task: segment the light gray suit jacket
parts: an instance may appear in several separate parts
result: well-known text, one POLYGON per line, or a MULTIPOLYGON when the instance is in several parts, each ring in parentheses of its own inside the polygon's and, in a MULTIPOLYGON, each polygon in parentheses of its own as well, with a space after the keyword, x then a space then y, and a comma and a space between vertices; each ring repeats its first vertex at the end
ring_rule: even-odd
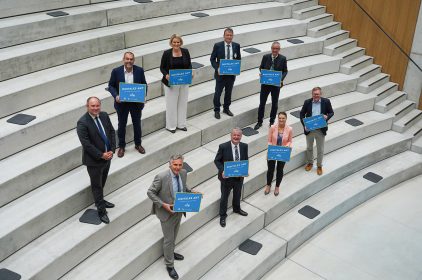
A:
MULTIPOLYGON (((170 169, 169 169, 156 175, 147 193, 148 197, 153 201, 153 204, 151 214, 155 214, 159 218, 161 222, 165 222, 170 218, 171 214, 162 207, 163 203, 174 204, 172 178, 171 176, 172 174, 170 169)), ((186 170, 182 169, 179 173, 182 181, 183 187, 183 192, 191 192, 191 189, 186 185, 187 175, 186 170)))

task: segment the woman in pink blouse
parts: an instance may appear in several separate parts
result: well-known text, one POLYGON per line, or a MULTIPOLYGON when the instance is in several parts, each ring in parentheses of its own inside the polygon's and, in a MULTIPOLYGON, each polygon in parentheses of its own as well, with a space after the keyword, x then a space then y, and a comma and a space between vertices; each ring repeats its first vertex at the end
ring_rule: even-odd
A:
MULTIPOLYGON (((292 127, 286 124, 287 116, 286 112, 278 112, 278 121, 276 121, 274 125, 271 126, 268 132, 268 145, 272 145, 285 146, 292 147, 292 133, 293 135, 292 127)), ((279 186, 282 180, 283 176, 283 171, 285 163, 284 161, 267 160, 268 169, 267 174, 267 184, 264 191, 265 195, 269 194, 271 190, 271 184, 273 179, 275 167, 277 164, 276 184, 274 194, 276 197, 279 193, 279 186)))

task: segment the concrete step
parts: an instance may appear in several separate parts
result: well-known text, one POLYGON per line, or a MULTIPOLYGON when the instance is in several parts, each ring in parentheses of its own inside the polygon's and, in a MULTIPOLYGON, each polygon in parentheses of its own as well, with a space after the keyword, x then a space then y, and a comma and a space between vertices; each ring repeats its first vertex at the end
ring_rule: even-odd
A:
POLYGON ((351 49, 337 55, 337 57, 340 57, 342 61, 341 62, 342 65, 347 63, 360 57, 365 55, 365 50, 364 48, 356 47, 351 49))
POLYGON ((334 17, 332 14, 327 14, 325 13, 323 14, 306 19, 306 20, 308 23, 308 29, 311 28, 332 22, 334 17))
POLYGON ((395 106, 405 101, 407 96, 405 92, 400 91, 396 91, 380 101, 375 104, 374 110, 383 113, 387 112, 395 106))
POLYGON ((324 40, 324 46, 328 46, 330 45, 346 39, 349 38, 349 31, 341 30, 339 30, 324 36, 320 37, 320 39, 324 40))
MULTIPOLYGON (((85 100, 90 96, 97 96, 102 100, 103 110, 110 113, 114 111, 112 96, 104 90, 107 84, 101 85, 66 96, 20 112, 22 113, 35 116, 36 119, 23 127, 19 125, 8 123, 9 116, 0 120, 0 126, 2 128, 0 147, 10 147, 8 150, 4 149, 5 154, 0 153, 0 158, 7 156, 64 132, 74 128, 79 117, 86 111, 85 104, 80 100, 85 100), (25 133, 29 138, 22 139, 21 134, 25 133)), ((299 57, 305 53, 319 53, 323 44, 319 42, 308 42, 298 45, 289 44, 283 51, 289 58, 293 59, 299 57)), ((149 86, 148 99, 154 98, 162 95, 161 74, 157 68, 146 72, 146 78, 149 86)), ((205 56, 193 60, 196 62, 201 62, 205 65, 195 71, 194 85, 213 79, 214 72, 209 61, 209 56, 205 56)), ((262 57, 262 53, 267 53, 271 43, 263 44, 253 46, 258 47, 264 51, 256 54, 244 53, 242 70, 253 68, 260 63, 262 57)), ((164 127, 162 123, 153 123, 159 125, 150 130, 144 132, 149 133, 160 128, 164 127)), ((311 72, 315 71, 313 66, 309 66, 311 72)), ((300 67, 300 63, 293 63, 296 67, 300 67)), ((146 105, 145 112, 149 105, 146 105)), ((305 61, 310 61, 306 57, 305 61)), ((212 108, 207 105, 207 109, 212 108)), ((198 108, 197 112, 201 112, 198 108)), ((212 102, 208 104, 211 106, 212 102)))
POLYGON ((415 138, 412 140, 412 143, 411 150, 417 153, 422 154, 422 141, 421 132, 419 132, 417 136, 414 136, 418 138, 415 139, 415 138))
POLYGON ((302 20, 317 16, 322 14, 325 13, 327 7, 318 5, 316 6, 314 6, 299 10, 297 10, 293 12, 292 17, 295 19, 302 20))
MULTIPOLYGON (((54 66, 106 53, 133 47, 165 39, 168 49, 168 40, 167 35, 159 31, 164 30, 170 33, 182 32, 180 35, 194 34, 200 36, 200 32, 224 28, 228 25, 236 26, 236 33, 242 33, 241 29, 249 25, 244 31, 259 29, 266 29, 263 23, 254 26, 257 17, 262 16, 269 21, 275 21, 290 17, 292 7, 273 2, 209 10, 203 10, 211 16, 203 17, 196 17, 188 13, 166 16, 100 28, 69 34, 11 47, 0 49, 0 66, 10 68, 2 73, 1 80, 5 80, 54 66), (74 50, 65 56, 61 54, 70 50, 74 50)), ((220 29, 218 38, 222 37, 220 29)), ((306 34, 302 31, 301 37, 306 34)), ((271 28, 271 24, 267 26, 271 28)))
MULTIPOLYGON (((102 55, 76 63, 75 67, 80 68, 75 73, 78 77, 80 72, 87 71, 87 76, 80 81, 72 77, 73 85, 68 89, 64 90, 65 93, 55 90, 57 78, 62 78, 69 69, 64 65, 59 67, 60 75, 53 75, 53 81, 48 79, 48 85, 42 84, 34 78, 41 76, 43 80, 47 76, 32 74, 30 86, 35 87, 35 92, 29 90, 26 84, 19 83, 19 78, 9 80, 3 83, 4 87, 0 88, 0 111, 2 117, 65 95, 73 92, 100 84, 108 80, 112 68, 121 64, 122 50, 102 55), (36 98, 28 98, 28 92, 36 98), (83 86, 74 86, 80 82, 83 86), (41 91, 41 89, 47 89, 47 91, 41 91), (16 91, 21 94, 15 95, 16 91), (92 69, 98 68, 100 71, 92 69), (94 81, 89 79, 93 77, 94 81)), ((306 23, 289 19, 248 25, 243 25, 235 28, 236 40, 243 46, 253 45, 271 41, 275 38, 283 39, 303 36, 306 32, 306 23)), ((192 57, 197 57, 207 55, 211 52, 210 46, 221 39, 222 30, 215 30, 184 36, 184 46, 189 49, 192 57)), ((144 70, 149 70, 159 67, 159 63, 164 50, 168 49, 168 39, 143 45, 132 49, 135 54, 142 54, 142 57, 138 57, 137 64, 143 66, 144 70)), ((58 65, 64 62, 57 62, 58 65)))
MULTIPOLYGON (((73 170, 12 202, 0 209, 0 216, 8 226, 0 229, 0 244, 6 241, 8 236, 18 236, 21 231, 26 233, 13 244, 5 244, 0 258, 2 259, 51 228, 78 212, 91 203, 92 199, 89 189, 89 180, 84 167, 78 167, 73 170), (18 218, 10 215, 15 212, 23 214, 18 218), (45 193, 56 193, 53 199, 45 193), (29 210, 27 205, 33 205, 29 210), (44 223, 38 223, 41 219, 44 223)), ((147 150, 147 154, 142 156, 135 152, 131 152, 133 145, 127 147, 128 152, 123 159, 114 160, 111 169, 105 190, 106 194, 115 190, 167 161, 170 151, 176 150, 183 153, 194 149, 200 145, 197 141, 204 143, 209 142, 229 131, 227 124, 231 127, 249 125, 255 121, 256 115, 256 94, 234 102, 232 106, 236 116, 230 120, 224 116, 219 121, 212 117, 212 121, 200 122, 201 118, 214 115, 210 113, 201 114, 188 120, 188 133, 178 134, 168 142, 168 132, 161 130, 143 138, 143 143, 147 150), (245 120, 250 122, 242 125, 245 120), (204 128, 204 122, 209 125, 204 128), (182 143, 187 146, 181 148, 182 143), (137 167, 140 163, 142 168, 137 167), (136 165, 136 170, 132 171, 136 165)), ((372 97, 357 93, 362 98, 359 102, 356 95, 346 100, 347 104, 358 102, 356 106, 348 105, 348 111, 363 110, 367 107, 372 108, 373 104, 367 101, 372 97)), ((332 76, 322 80, 322 86, 328 82, 326 93, 339 94, 339 88, 334 86, 332 76)), ((344 84, 344 90, 352 88, 355 82, 345 77, 342 83, 339 78, 337 82, 344 84)), ((297 106, 308 96, 312 85, 307 85, 307 89, 300 93, 303 97, 297 106)), ((303 89, 303 83, 298 86, 303 89)))
POLYGON ((288 3, 292 5, 292 10, 293 12, 308 8, 318 5, 318 1, 316 0, 296 0, 290 1, 292 0, 285 1, 287 0, 279 0, 277 1, 283 3, 290 2, 288 3))
POLYGON ((381 73, 381 67, 380 65, 372 64, 368 66, 359 70, 352 74, 358 77, 358 83, 360 83, 372 77, 381 73))
POLYGON ((348 38, 346 39, 341 41, 330 45, 325 47, 323 53, 327 55, 331 55, 332 56, 337 55, 352 48, 358 47, 357 46, 357 40, 355 39, 348 38))
POLYGON ((419 120, 409 127, 404 133, 405 134, 410 136, 414 138, 412 139, 415 140, 422 136, 422 119, 419 119, 419 120))
MULTIPOLYGON (((10 270, 18 272, 26 279, 36 278, 41 279, 53 278, 57 279, 87 257, 126 230, 149 216, 152 204, 146 193, 156 174, 168 168, 168 163, 166 163, 151 171, 110 194, 105 198, 117 205, 109 212, 110 224, 96 226, 80 223, 79 218, 87 209, 81 211, 46 233, 11 256, 1 263, 2 267, 6 267, 10 270), (48 250, 49 254, 42 254, 48 250)), ((195 186, 215 175, 216 171, 213 161, 216 154, 200 147, 184 155, 185 161, 194 170, 188 174, 189 186, 195 186)), ((154 216, 153 225, 160 227, 154 216)), ((149 235, 143 235, 144 239, 149 235)), ((149 225, 144 228, 150 229, 149 225)))
MULTIPOLYGON (((43 12, 35 13, 0 19, 0 35, 3 39, 0 43, 0 48, 2 48, 34 41, 86 30, 145 19, 203 10, 210 9, 221 8, 227 6, 245 5, 251 3, 252 1, 246 1, 232 0, 227 3, 220 1, 207 1, 210 3, 198 3, 198 1, 188 0, 174 0, 170 4, 168 0, 140 4, 133 1, 114 1, 104 4, 97 4, 93 1, 82 6, 60 9, 69 15, 57 17, 53 17, 43 12)), ((253 1, 254 3, 264 1, 253 1)))
MULTIPOLYGON (((223 229, 219 224, 219 218, 215 219, 204 227, 201 228, 179 244, 175 250, 186 256, 185 261, 178 264, 176 266, 180 279, 198 279, 240 244, 260 230, 263 226, 264 220, 264 216, 263 212, 247 204, 243 204, 249 215, 245 218, 235 214, 228 216, 228 226, 223 229), (209 244, 212 246, 204 246, 204 244, 209 244)), ((163 263, 163 258, 160 258, 145 270, 137 276, 134 280, 145 279, 165 279, 168 274, 163 263)), ((79 278, 65 278, 63 279, 81 279, 79 278)))
POLYGON ((242 251, 237 248, 230 253, 203 276, 199 280, 230 279, 251 279, 249 280, 259 279, 276 264, 283 260, 286 252, 286 242, 282 239, 275 236, 264 229, 260 231, 249 239, 259 243, 263 245, 258 254, 254 255, 249 254, 242 251))
POLYGON ((408 100, 404 100, 404 101, 390 109, 387 113, 393 116, 394 117, 393 121, 396 121, 402 117, 416 107, 416 106, 415 102, 408 100))
POLYGON ((414 124, 418 122, 418 121, 422 119, 422 111, 417 109, 413 109, 401 118, 398 121, 394 122, 392 129, 395 131, 402 133, 408 129, 414 124))
POLYGON ((375 196, 395 186, 420 174, 422 166, 422 155, 410 151, 406 151, 371 165, 337 182, 302 202, 278 218, 266 227, 267 230, 288 242, 287 251, 287 255, 289 255, 302 244, 314 235, 349 211, 375 196), (308 205, 322 212, 317 217, 310 219, 298 213, 298 211, 308 205), (382 177, 382 180, 376 183, 362 177, 369 172, 374 173, 382 177), (397 165, 398 161, 402 164, 397 165))
POLYGON ((373 90, 370 94, 376 97, 376 102, 378 102, 385 98, 391 94, 397 91, 398 91, 398 84, 392 82, 388 82, 373 90))
POLYGON ((265 226, 269 225, 279 217, 303 201, 334 183, 368 166, 409 149, 411 138, 392 131, 387 131, 375 135, 346 146, 328 154, 324 158, 324 174, 321 176, 317 176, 314 171, 306 172, 303 168, 299 168, 285 175, 282 182, 280 195, 278 197, 272 196, 265 196, 262 191, 253 194, 244 201, 266 212, 265 219, 265 226))
POLYGON ((289 279, 293 279, 320 280, 325 280, 317 274, 311 271, 299 264, 287 258, 275 266, 262 277, 261 280, 268 280, 289 279))
POLYGON ((388 82, 389 82, 390 76, 389 74, 381 73, 374 76, 369 79, 358 84, 357 91, 364 93, 368 93, 383 85, 388 82))
POLYGON ((358 58, 342 65, 341 64, 340 72, 346 74, 352 74, 357 71, 361 69, 371 65, 373 62, 373 57, 368 56, 364 55, 364 56, 358 58))
POLYGON ((315 27, 308 29, 307 34, 308 36, 316 38, 319 37, 332 33, 341 29, 341 23, 337 22, 329 22, 331 23, 324 24, 320 26, 315 27))

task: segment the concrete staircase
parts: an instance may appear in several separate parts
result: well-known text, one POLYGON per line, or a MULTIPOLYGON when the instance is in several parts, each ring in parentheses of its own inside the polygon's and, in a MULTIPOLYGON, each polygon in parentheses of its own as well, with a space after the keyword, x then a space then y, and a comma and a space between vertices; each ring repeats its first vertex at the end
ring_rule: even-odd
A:
MULTIPOLYGON (((204 193, 201 212, 189 214, 182 222, 176 250, 185 255, 185 261, 176 264, 181 279, 256 279, 261 277, 307 239, 354 207, 395 184, 421 174, 422 115, 381 69, 349 35, 315 0, 244 1, 238 0, 220 1, 164 0, 142 3, 126 0, 109 1, 75 0, 62 2, 43 0, 37 6, 25 5, 20 1, 7 1, 0 14, 0 64, 3 70, 0 77, 0 221, 0 267, 16 272, 26 279, 167 279, 162 259, 162 232, 157 218, 150 215, 151 203, 145 193, 157 173, 168 168, 168 157, 174 153, 182 153, 193 170, 188 176, 188 184, 204 193), (116 129, 117 119, 110 94, 105 90, 111 69, 121 63, 122 53, 129 48, 136 53, 136 64, 144 66, 150 93, 142 116, 144 155, 135 152, 130 142, 125 157, 113 159, 105 191, 107 198, 117 206, 109 212, 110 224, 96 226, 80 223, 78 218, 93 205, 86 168, 81 165, 81 148, 75 132, 76 120, 84 113, 86 97, 99 96, 116 129), (242 206, 250 215, 246 218, 230 214, 225 230, 218 225, 219 186, 213 161, 219 144, 228 140, 231 128, 253 126, 256 121, 260 87, 257 67, 275 39, 281 42, 282 52, 288 59, 289 72, 279 98, 279 110, 288 112, 288 122, 294 130, 292 159, 286 166, 280 196, 263 196, 266 169, 267 127, 261 127, 255 135, 241 139, 249 145, 251 173, 245 180, 242 206), (199 63, 189 94, 188 109, 188 131, 172 134, 165 130, 165 105, 158 66, 162 52, 168 48, 168 38, 173 33, 180 33, 195 62, 199 63), (325 174, 321 177, 303 170, 306 143, 301 124, 295 115, 314 86, 322 86, 323 94, 331 99, 335 111, 326 140, 325 174), (242 74, 236 78, 231 109, 236 116, 214 119, 211 108, 214 91, 213 70, 209 61, 212 44, 220 40, 225 26, 234 26, 236 42, 242 45, 242 74), (263 243, 263 248, 257 256, 247 255, 236 248, 248 238, 263 243), (308 220, 296 213, 305 203, 322 210, 316 220, 308 220), (24 126, 7 123, 8 119, 17 113, 33 115, 38 118, 24 126), (378 183, 360 182, 362 175, 370 171, 385 177, 378 183), (59 9, 70 15, 52 18, 45 13, 59 9), (399 160, 406 163, 390 173, 388 167, 399 160), (362 122, 357 127, 347 123, 352 118, 362 122), (345 191, 351 182, 358 182, 353 190, 345 191), (302 40, 298 45, 289 41, 293 38, 302 40), (249 53, 248 48, 257 48, 259 52, 249 53), (192 13, 206 13, 204 18, 192 13)), ((127 139, 134 137, 129 121, 127 139)), ((269 116, 270 100, 268 100, 265 117, 269 116)))

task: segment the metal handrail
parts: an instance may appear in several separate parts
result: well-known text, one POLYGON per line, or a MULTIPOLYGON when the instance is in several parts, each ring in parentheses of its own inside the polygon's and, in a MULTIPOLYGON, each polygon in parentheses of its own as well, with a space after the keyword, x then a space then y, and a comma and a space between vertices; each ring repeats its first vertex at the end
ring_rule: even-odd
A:
POLYGON ((422 72, 422 68, 408 55, 394 39, 388 34, 374 18, 356 1, 358 0, 353 0, 354 3, 369 17, 384 34, 392 41, 407 58, 422 72))

